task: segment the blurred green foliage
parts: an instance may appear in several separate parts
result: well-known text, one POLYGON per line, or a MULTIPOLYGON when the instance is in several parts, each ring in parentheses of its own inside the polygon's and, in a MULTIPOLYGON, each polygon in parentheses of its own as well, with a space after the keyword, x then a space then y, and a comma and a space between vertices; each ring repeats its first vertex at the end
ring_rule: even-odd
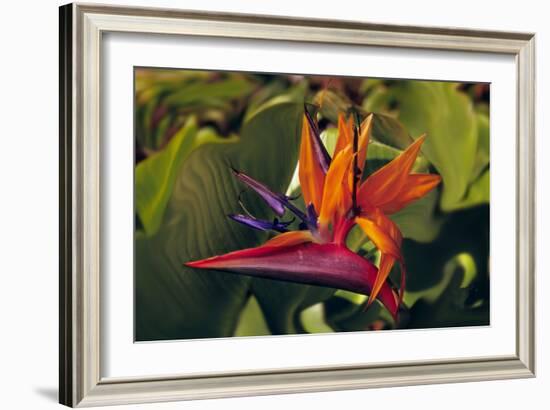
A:
MULTIPOLYGON (((488 85, 442 82, 196 71, 139 68, 135 72, 135 124, 136 146, 135 192, 136 212, 135 254, 136 277, 135 302, 137 340, 153 340, 390 329, 483 325, 489 324, 489 149, 488 85), (225 216, 239 211, 238 196, 255 216, 270 218, 270 211, 258 197, 242 189, 229 170, 232 165, 278 191, 299 193, 296 169, 304 102, 318 104, 322 138, 330 152, 335 147, 337 113, 353 107, 362 114, 376 113, 365 176, 387 163, 424 132, 428 137, 414 168, 418 172, 438 172, 444 181, 438 189, 391 217, 404 233, 403 249, 409 278, 399 325, 378 303, 365 311, 366 296, 339 290, 258 278, 224 272, 200 271, 183 266, 185 262, 259 245, 268 238, 268 234, 246 229, 225 216)), ((348 238, 348 247, 376 262, 379 254, 360 230, 354 229, 348 238)), ((398 272, 392 272, 393 281, 398 278, 398 272)))

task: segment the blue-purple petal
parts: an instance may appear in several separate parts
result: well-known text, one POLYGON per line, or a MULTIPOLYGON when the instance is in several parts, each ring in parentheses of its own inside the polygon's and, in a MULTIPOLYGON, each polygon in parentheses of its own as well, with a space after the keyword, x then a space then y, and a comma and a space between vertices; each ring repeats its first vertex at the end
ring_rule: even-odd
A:
POLYGON ((331 162, 331 158, 322 141, 320 137, 319 131, 316 124, 305 106, 304 108, 305 115, 309 124, 310 134, 312 140, 312 144, 314 152, 318 162, 322 169, 325 174, 327 173, 331 162))
POLYGON ((272 192, 269 188, 260 182, 237 170, 233 169, 234 175, 241 181, 256 192, 278 216, 282 216, 284 214, 285 210, 284 202, 288 199, 283 195, 272 192))
POLYGON ((267 186, 245 174, 233 168, 233 172, 236 177, 260 195, 270 207, 278 216, 282 216, 284 214, 285 208, 289 210, 309 225, 306 215, 295 206, 292 203, 290 198, 283 194, 275 193, 270 190, 267 186))
POLYGON ((249 227, 257 230, 264 231, 274 230, 280 232, 286 232, 288 226, 292 221, 287 222, 278 220, 268 221, 254 218, 246 215, 238 214, 232 214, 228 217, 233 220, 249 227))
POLYGON ((315 210, 314 205, 310 203, 307 207, 306 211, 307 215, 307 219, 310 225, 312 226, 316 226, 317 222, 318 216, 315 210))

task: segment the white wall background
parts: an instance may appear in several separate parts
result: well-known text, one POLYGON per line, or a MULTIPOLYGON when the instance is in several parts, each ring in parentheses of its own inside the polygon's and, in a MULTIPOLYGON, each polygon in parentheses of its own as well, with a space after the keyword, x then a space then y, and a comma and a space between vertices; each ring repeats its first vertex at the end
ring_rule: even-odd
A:
MULTIPOLYGON (((0 409, 60 409, 57 403, 58 227, 58 125, 57 112, 58 90, 58 6, 63 3, 56 0, 5 2, 0 13, 0 193, 0 409)), ((550 67, 550 29, 545 2, 532 0, 517 2, 494 1, 486 2, 465 0, 449 2, 421 0, 414 1, 400 0, 362 3, 356 0, 316 1, 267 0, 262 2, 210 0, 132 0, 130 4, 137 5, 369 21, 373 22, 537 32, 537 146, 538 160, 537 265, 537 379, 336 392, 133 406, 124 407, 135 409, 227 409, 332 408, 347 406, 358 408, 467 409, 490 408, 517 408, 546 409, 550 407, 547 391, 550 387, 550 325, 545 312, 550 313, 550 304, 543 290, 550 288, 550 267, 546 256, 549 240, 545 233, 549 220, 547 212, 550 194, 545 176, 550 173, 550 162, 543 157, 550 151, 545 137, 550 133, 550 121, 544 115, 550 105, 550 94, 547 89, 550 67)), ((129 4, 123 1, 109 1, 118 4, 129 4)))

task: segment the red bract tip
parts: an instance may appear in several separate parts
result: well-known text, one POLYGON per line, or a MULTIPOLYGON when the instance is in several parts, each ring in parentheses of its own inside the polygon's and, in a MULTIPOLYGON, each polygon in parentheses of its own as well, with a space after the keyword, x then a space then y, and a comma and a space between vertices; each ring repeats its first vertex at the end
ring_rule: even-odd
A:
MULTIPOLYGON (((371 262, 349 250, 344 246, 331 243, 321 244, 309 242, 290 246, 264 246, 236 251, 223 255, 186 263, 186 266, 196 268, 222 270, 254 276, 343 289, 360 294, 369 295, 376 280, 378 269, 371 262)), ((384 283, 377 296, 380 301, 391 313, 395 318, 398 310, 398 297, 388 283, 384 283)))

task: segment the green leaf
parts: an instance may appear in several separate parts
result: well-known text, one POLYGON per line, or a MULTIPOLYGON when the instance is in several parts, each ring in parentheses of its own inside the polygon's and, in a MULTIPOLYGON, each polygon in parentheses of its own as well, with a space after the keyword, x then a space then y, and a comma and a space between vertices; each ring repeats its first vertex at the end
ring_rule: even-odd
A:
POLYGON ((165 140, 166 134, 172 122, 172 118, 169 116, 165 116, 159 121, 153 136, 152 134, 153 141, 153 145, 157 150, 165 140))
MULTIPOLYGON (((457 255, 444 266, 442 282, 427 292, 423 293, 410 311, 410 321, 405 325, 410 328, 423 328, 469 326, 489 325, 489 306, 488 299, 475 298, 472 300, 471 295, 475 294, 476 286, 474 279, 477 274, 475 261, 469 254, 463 253, 457 255)), ((409 294, 408 299, 417 296, 409 294)))
POLYGON ((470 285, 477 274, 477 270, 475 262, 470 254, 466 253, 462 253, 455 256, 444 264, 440 282, 427 290, 421 291, 407 291, 404 296, 404 303, 409 306, 413 306, 419 299, 429 303, 436 303, 443 293, 448 287, 456 273, 457 268, 461 268, 463 272, 460 287, 465 288, 470 285))
MULTIPOLYGON (((245 122, 261 111, 275 105, 285 103, 298 103, 303 104, 308 84, 304 81, 282 92, 275 92, 275 90, 280 90, 276 87, 271 91, 275 94, 269 97, 271 98, 265 100, 259 99, 252 104, 249 104, 245 117, 245 122)), ((261 91, 267 91, 266 89, 261 91)))
POLYGON ((138 107, 137 116, 137 120, 136 135, 141 145, 151 148, 156 148, 154 141, 153 116, 156 109, 158 109, 160 103, 160 99, 158 95, 154 95, 149 99, 145 101, 143 106, 138 107))
POLYGON ((320 136, 322 141, 330 156, 332 157, 334 153, 338 137, 338 129, 334 127, 330 127, 321 132, 320 136))
POLYGON ((160 225, 168 200, 171 194, 175 179, 181 163, 189 154, 195 146, 197 131, 196 121, 192 118, 178 131, 164 150, 155 154, 138 164, 135 170, 136 208, 141 223, 146 233, 154 234, 160 225))
POLYGON ((475 163, 470 182, 477 180, 489 165, 490 159, 490 127, 489 118, 486 114, 478 113, 476 117, 478 129, 478 144, 475 163))
POLYGON ((254 278, 251 285, 251 290, 258 300, 270 329, 273 334, 290 334, 303 333, 306 331, 303 327, 300 315, 302 311, 316 304, 329 298, 335 291, 334 289, 322 287, 258 278, 254 278))
POLYGON ((165 144, 171 133, 166 131, 179 126, 188 116, 193 115, 197 117, 200 124, 211 124, 216 123, 222 131, 228 129, 226 121, 230 122, 240 117, 241 106, 240 101, 248 96, 258 84, 251 75, 240 73, 218 73, 184 70, 137 69, 135 77, 136 87, 136 135, 141 147, 145 152, 157 150, 165 144))
POLYGON ((255 297, 251 295, 246 305, 241 312, 237 327, 234 334, 235 337, 255 336, 269 335, 271 334, 268 328, 264 317, 260 307, 255 297))
POLYGON ((466 210, 453 212, 446 217, 439 233, 435 239, 428 243, 420 243, 406 238, 403 242, 402 249, 407 268, 407 292, 424 292, 441 283, 447 263, 459 254, 469 254, 475 263, 479 278, 488 278, 489 232, 489 206, 480 206, 466 210))
POLYGON ((389 113, 390 109, 390 105, 392 104, 393 96, 388 91, 388 87, 384 84, 379 84, 372 87, 367 94, 365 99, 363 100, 362 107, 365 111, 370 112, 379 112, 383 111, 389 113))
POLYGON ((223 138, 219 136, 211 129, 198 130, 195 119, 191 117, 186 123, 174 136, 164 150, 156 153, 138 164, 135 169, 136 209, 142 225, 147 235, 152 235, 158 230, 174 185, 176 177, 182 163, 195 148, 205 143, 223 143, 234 142, 235 138, 223 138))
POLYGON ((330 327, 328 326, 325 320, 324 303, 317 303, 301 312, 301 321, 303 327, 307 333, 332 333, 335 331, 330 327))
POLYGON ((425 196, 413 202, 400 211, 389 217, 399 226, 404 238, 414 239, 415 241, 427 243, 435 239, 440 231, 443 222, 443 218, 436 215, 436 209, 439 195, 437 190, 433 190, 425 196))
POLYGON ((338 332, 357 331, 363 331, 370 330, 372 325, 376 322, 380 320, 387 326, 393 327, 394 322, 388 311, 378 302, 374 303, 367 309, 365 302, 357 303, 349 298, 339 294, 336 295, 324 303, 325 318, 326 322, 333 330, 338 332))
POLYGON ((488 168, 479 178, 470 185, 467 192, 465 196, 461 201, 457 203, 455 207, 458 209, 462 209, 476 206, 482 204, 488 204, 490 199, 490 172, 488 168))
MULTIPOLYGON (((279 192, 283 191, 288 185, 297 160, 303 108, 302 104, 280 104, 262 110, 243 125, 240 142, 231 144, 201 144, 180 166, 162 225, 156 234, 150 237, 136 236, 136 340, 152 340, 230 336, 234 334, 240 313, 249 297, 251 278, 243 275, 186 268, 183 263, 258 245, 267 239, 266 235, 247 228, 227 218, 226 214, 241 212, 237 200, 244 187, 233 176, 229 168, 230 164, 279 192)), ((242 198, 248 209, 260 218, 271 215, 269 208, 255 195, 247 195, 242 198)))
MULTIPOLYGON (((266 102, 273 98, 277 96, 285 93, 288 88, 287 82, 282 78, 274 77, 269 80, 256 89, 248 98, 246 110, 248 114, 266 102)), ((245 115, 245 118, 250 117, 249 115, 245 115)))
POLYGON ((247 79, 243 77, 235 77, 210 83, 202 81, 197 81, 180 88, 175 92, 167 96, 163 101, 166 105, 180 107, 200 103, 208 105, 217 105, 217 102, 233 99, 250 93, 253 89, 253 84, 247 79))

